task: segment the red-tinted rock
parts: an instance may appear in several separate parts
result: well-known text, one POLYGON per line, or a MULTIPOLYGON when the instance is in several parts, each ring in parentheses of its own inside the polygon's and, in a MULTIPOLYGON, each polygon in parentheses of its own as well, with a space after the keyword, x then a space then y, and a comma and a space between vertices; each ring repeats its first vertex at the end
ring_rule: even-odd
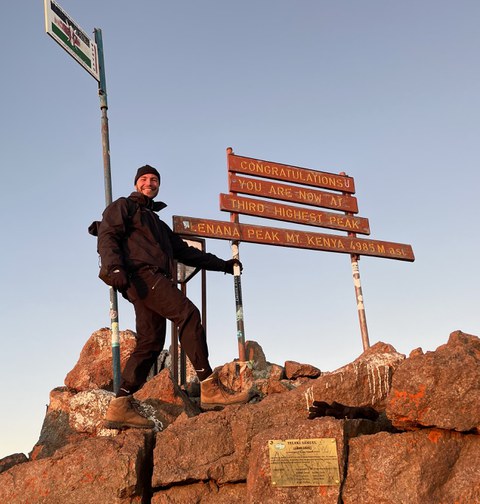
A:
POLYGON ((28 460, 27 456, 25 454, 21 453, 16 453, 0 459, 0 473, 1 473, 7 470, 16 465, 27 462, 28 460))
POLYGON ((145 384, 139 391, 134 394, 135 399, 142 401, 152 406, 157 412, 157 416, 163 419, 163 428, 165 428, 184 412, 189 416, 194 416, 200 413, 199 406, 187 396, 173 380, 169 369, 164 369, 145 384))
POLYGON ((253 504, 273 503, 284 504, 338 503, 341 485, 344 476, 346 455, 346 449, 345 442, 353 432, 362 431, 362 428, 370 422, 336 420, 329 418, 323 418, 312 421, 301 420, 291 425, 271 428, 262 431, 253 438, 247 480, 247 487, 248 503, 253 504), (304 486, 276 486, 272 481, 272 473, 269 452, 269 441, 293 439, 305 440, 327 438, 335 440, 337 455, 339 480, 332 484, 326 485, 304 486))
MULTIPOLYGON (((111 333, 110 329, 104 328, 93 333, 84 346, 81 352, 78 362, 65 378, 65 385, 70 389, 77 391, 82 391, 94 389, 98 389, 113 390, 112 354, 111 345, 111 333)), ((121 370, 123 368, 136 343, 136 337, 133 331, 120 331, 120 354, 121 370)))
POLYGON ((152 497, 151 504, 188 504, 192 503, 211 504, 244 504, 248 502, 245 483, 227 484, 219 487, 212 481, 206 483, 200 482, 182 486, 177 486, 164 490, 157 491, 152 497))
POLYGON ((139 503, 150 494, 150 484, 148 480, 149 466, 148 454, 151 449, 152 435, 136 430, 132 430, 114 438, 96 438, 85 440, 57 451, 52 457, 17 465, 0 475, 0 502, 11 504, 58 504, 62 503, 75 504, 98 503, 125 504, 139 503))
POLYGON ((344 504, 370 504, 380 502, 386 504, 406 503, 411 504, 472 504, 480 501, 480 435, 466 435, 455 432, 436 429, 425 429, 420 431, 397 434, 381 433, 370 436, 363 436, 350 440, 349 449, 348 471, 342 496, 344 504))
POLYGON ((253 438, 267 429, 282 429, 299 425, 309 426, 312 421, 307 420, 308 414, 308 407, 304 391, 296 389, 286 393, 269 396, 257 404, 227 407, 223 411, 205 413, 194 418, 178 420, 164 431, 157 434, 154 461, 153 486, 158 487, 183 484, 189 481, 212 479, 219 485, 246 480, 250 464, 253 460, 250 451, 253 438))
POLYGON ((268 364, 263 350, 261 346, 257 342, 253 341, 246 341, 245 346, 246 360, 252 362, 254 370, 263 370, 267 368, 268 364))
MULTIPOLYGON (((59 388, 52 391, 50 397, 50 402, 38 441, 29 456, 33 460, 41 459, 52 456, 56 451, 65 446, 73 443, 77 443, 87 438, 96 436, 105 437, 116 436, 119 431, 114 429, 106 429, 103 425, 106 412, 110 402, 114 398, 113 393, 102 390, 92 390, 76 393, 76 394, 65 388, 59 388)), ((138 407, 143 414, 155 422, 157 430, 164 428, 167 424, 165 420, 156 409, 145 403, 140 403, 138 407)))
POLYGON ((467 431, 480 428, 480 338, 457 331, 452 333, 447 344, 440 346, 436 351, 423 354, 416 354, 408 359, 394 372, 392 389, 388 397, 387 414, 396 428, 407 430, 425 426, 432 426, 460 431, 467 431))
POLYGON ((321 371, 317 368, 313 366, 308 364, 304 364, 293 361, 285 361, 285 374, 287 379, 292 380, 303 377, 312 378, 317 378, 321 375, 321 371))
POLYGON ((324 373, 318 378, 298 387, 305 393, 306 402, 311 405, 313 400, 329 402, 336 401, 348 406, 372 406, 378 410, 384 410, 386 399, 391 387, 393 373, 404 360, 405 356, 396 352, 391 345, 379 342, 368 349, 353 362, 331 373, 324 373))

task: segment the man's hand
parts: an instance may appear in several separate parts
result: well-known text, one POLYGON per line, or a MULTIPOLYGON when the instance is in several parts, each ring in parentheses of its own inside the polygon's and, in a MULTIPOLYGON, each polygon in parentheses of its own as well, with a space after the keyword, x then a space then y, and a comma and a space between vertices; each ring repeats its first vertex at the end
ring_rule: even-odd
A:
POLYGON ((239 265, 240 269, 240 272, 243 271, 243 266, 241 262, 237 259, 232 259, 225 261, 225 267, 224 271, 225 273, 234 274, 234 265, 239 265))
POLYGON ((114 267, 109 274, 110 285, 115 289, 120 292, 124 291, 128 288, 129 284, 129 280, 125 270, 120 267, 114 267))

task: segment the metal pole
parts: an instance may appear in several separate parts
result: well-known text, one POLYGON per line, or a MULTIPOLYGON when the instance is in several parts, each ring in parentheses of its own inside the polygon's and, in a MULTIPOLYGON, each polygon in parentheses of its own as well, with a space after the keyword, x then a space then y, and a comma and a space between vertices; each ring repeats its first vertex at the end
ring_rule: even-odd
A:
MULTIPOLYGON (((246 362, 245 338, 243 304, 241 285, 241 271, 239 265, 234 265, 234 286, 236 309, 237 337, 240 362, 246 362)), ((232 241, 231 245, 232 255, 233 259, 239 260, 239 241, 232 241)), ((231 212, 230 217, 231 222, 235 222, 238 223, 238 215, 231 212)), ((233 154, 233 148, 226 148, 227 156, 233 154)), ((231 173, 229 172, 228 176, 231 177, 231 173)))
MULTIPOLYGON (((357 254, 350 254, 351 261, 352 273, 355 291, 358 315, 359 319, 363 347, 364 351, 370 347, 366 317, 362 290, 359 269, 358 262, 360 259, 357 254)), ((348 236, 356 237, 356 233, 348 232, 348 236)), ((345 212, 346 215, 353 215, 353 212, 345 212)), ((346 172, 341 172, 340 175, 346 175, 346 172)))
MULTIPOLYGON (((359 258, 356 254, 351 254, 351 260, 352 272, 355 290, 356 299, 357 303, 357 307, 362 339, 363 347, 364 351, 370 347, 366 317, 361 284, 358 263, 359 258)), ((348 234, 355 236, 355 233, 348 234)))
MULTIPOLYGON (((186 372, 187 368, 186 359, 186 355, 183 346, 180 346, 180 385, 185 385, 186 383, 186 372)), ((186 283, 182 283, 181 286, 181 291, 186 298, 187 292, 187 287, 186 283)))
MULTIPOLYGON (((98 91, 100 100, 102 144, 104 172, 105 196, 105 200, 106 206, 112 203, 112 189, 110 157, 109 132, 107 110, 108 109, 104 59, 102 34, 101 29, 94 29, 95 40, 98 50, 100 81, 99 80, 98 91)), ((113 389, 116 394, 120 386, 120 344, 118 314, 118 303, 117 292, 112 288, 110 288, 110 312, 112 353, 113 373, 113 389)))

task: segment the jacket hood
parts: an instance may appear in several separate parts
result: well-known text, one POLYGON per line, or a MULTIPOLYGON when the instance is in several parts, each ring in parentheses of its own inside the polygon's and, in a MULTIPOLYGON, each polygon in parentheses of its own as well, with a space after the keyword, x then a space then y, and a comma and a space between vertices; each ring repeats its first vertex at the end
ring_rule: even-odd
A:
POLYGON ((143 206, 152 210, 158 212, 163 209, 168 205, 163 202, 157 202, 150 198, 139 192, 134 191, 130 194, 129 198, 134 201, 141 206, 143 206))

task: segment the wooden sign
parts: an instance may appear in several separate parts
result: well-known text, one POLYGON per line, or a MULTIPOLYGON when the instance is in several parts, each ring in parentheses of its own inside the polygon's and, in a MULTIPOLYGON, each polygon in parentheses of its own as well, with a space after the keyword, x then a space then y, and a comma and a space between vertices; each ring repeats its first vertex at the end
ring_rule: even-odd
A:
POLYGON ((351 193, 355 192, 354 182, 353 178, 347 176, 324 172, 262 160, 237 156, 233 154, 227 155, 228 163, 228 170, 232 172, 253 175, 257 177, 280 180, 310 186, 326 188, 337 191, 351 193))
POLYGON ((293 222, 308 225, 327 228, 368 235, 370 232, 368 219, 360 217, 349 216, 337 213, 321 211, 304 207, 295 206, 262 200, 242 197, 234 195, 220 194, 220 210, 225 211, 282 221, 293 222))
POLYGON ((179 216, 173 216, 174 231, 179 234, 255 243, 334 252, 359 255, 363 255, 408 261, 415 261, 411 245, 352 237, 346 237, 342 236, 268 227, 248 224, 244 224, 179 216))
POLYGON ((319 207, 354 213, 358 213, 357 199, 353 196, 322 191, 299 186, 295 186, 234 175, 229 176, 229 188, 230 192, 259 196, 267 198, 304 204, 319 207))

